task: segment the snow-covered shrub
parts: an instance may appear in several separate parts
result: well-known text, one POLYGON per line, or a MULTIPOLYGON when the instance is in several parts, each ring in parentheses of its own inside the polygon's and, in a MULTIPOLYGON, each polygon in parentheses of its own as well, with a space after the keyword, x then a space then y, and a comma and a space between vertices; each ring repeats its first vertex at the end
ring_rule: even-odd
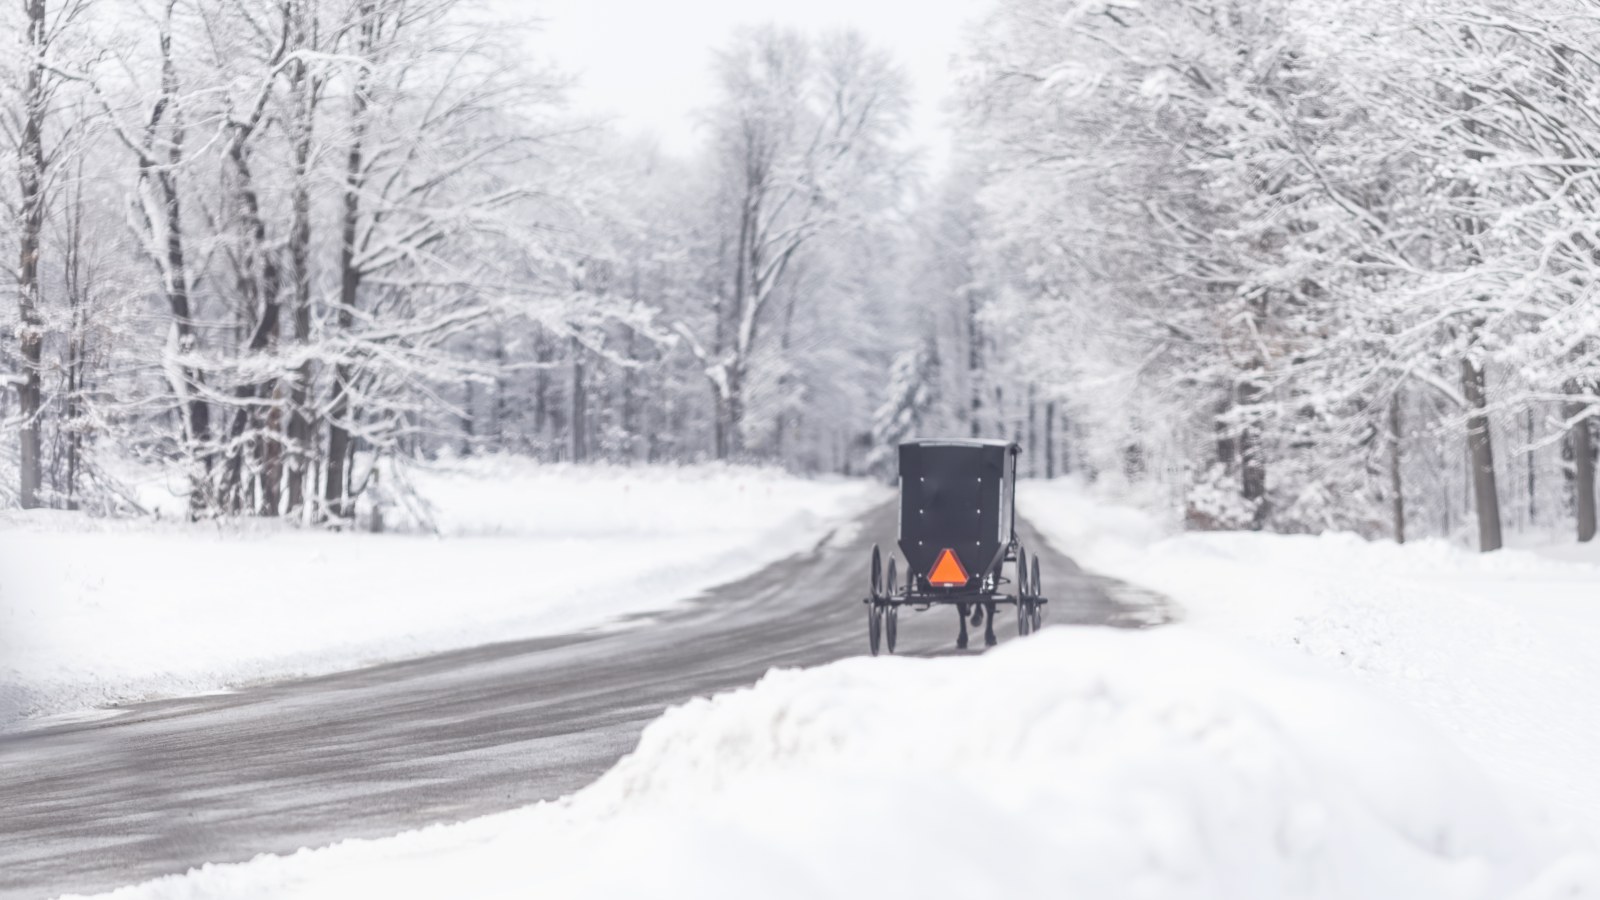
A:
POLYGON ((1247 500, 1243 497, 1238 477, 1220 464, 1214 464, 1190 486, 1186 496, 1185 525, 1189 530, 1239 530, 1251 528, 1258 513, 1259 503, 1247 500))

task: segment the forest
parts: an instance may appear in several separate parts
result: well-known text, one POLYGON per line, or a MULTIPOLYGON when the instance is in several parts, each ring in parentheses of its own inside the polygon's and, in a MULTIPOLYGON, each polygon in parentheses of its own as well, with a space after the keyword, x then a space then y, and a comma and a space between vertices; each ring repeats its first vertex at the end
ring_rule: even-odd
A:
POLYGON ((157 467, 185 492, 190 518, 274 517, 339 528, 403 485, 407 468, 491 452, 576 464, 723 460, 823 473, 893 477, 893 443, 914 435, 1005 437, 1022 443, 1025 475, 1076 477, 1175 511, 1186 528, 1356 533, 1372 538, 1450 537, 1492 551, 1518 532, 1596 533, 1594 419, 1600 392, 1600 9, 1579 0, 1000 0, 965 33, 948 159, 936 161, 910 135, 911 85, 896 59, 859 32, 735 28, 706 62, 718 92, 698 116, 699 150, 679 155, 572 107, 569 75, 528 52, 534 21, 512 5, 453 0, 10 0, 0 12, 0 254, 16 264, 0 292, 0 506, 139 513, 122 479, 130 467, 157 467))

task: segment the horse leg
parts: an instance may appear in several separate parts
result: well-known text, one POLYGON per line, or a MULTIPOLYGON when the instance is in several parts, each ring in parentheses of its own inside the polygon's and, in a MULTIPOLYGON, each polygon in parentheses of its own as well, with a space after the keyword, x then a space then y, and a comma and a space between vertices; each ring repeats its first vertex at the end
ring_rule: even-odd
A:
POLYGON ((957 604, 958 618, 960 629, 956 644, 957 649, 966 649, 968 645, 967 618, 967 604, 957 604))
POLYGON ((986 619, 985 634, 985 645, 991 647, 997 645, 997 640, 994 629, 995 604, 991 602, 985 604, 986 619))

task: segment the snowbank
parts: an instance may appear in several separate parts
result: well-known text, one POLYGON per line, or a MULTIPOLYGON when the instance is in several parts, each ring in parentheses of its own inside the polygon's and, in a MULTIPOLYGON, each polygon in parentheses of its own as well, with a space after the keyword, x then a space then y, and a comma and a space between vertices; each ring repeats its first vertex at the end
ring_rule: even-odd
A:
POLYGON ((927 897, 1260 898, 1555 899, 1597 882, 1594 858, 1566 851, 1510 805, 1478 767, 1411 713, 1314 664, 1177 626, 1146 634, 1055 628, 980 657, 933 660, 855 659, 808 671, 773 672, 755 687, 674 708, 646 730, 637 750, 594 784, 565 800, 470 822, 229 866, 212 866, 116 892, 117 898, 582 897, 679 896, 701 898, 927 897))
POLYGON ((882 487, 857 480, 811 481, 761 469, 716 466, 623 468, 544 466, 502 459, 475 461, 417 477, 417 489, 431 507, 442 537, 419 534, 331 534, 254 522, 231 526, 95 520, 64 513, 0 514, 0 720, 159 695, 192 694, 265 678, 317 673, 464 646, 592 627, 622 614, 660 608, 814 545, 839 523, 888 496, 882 487))
POLYGON ((1516 793, 1531 798, 1569 826, 1600 842, 1600 768, 1594 765, 1600 730, 1593 694, 1600 677, 1600 548, 1575 548, 1572 543, 1480 554, 1436 539, 1401 545, 1343 534, 1296 536, 1243 533, 1174 533, 1152 517, 1093 498, 1071 481, 1022 484, 1018 506, 1052 541, 1087 567, 1166 594, 1184 609, 1185 620, 1205 630, 1310 655, 1351 673, 1450 733, 1463 750, 1516 793))

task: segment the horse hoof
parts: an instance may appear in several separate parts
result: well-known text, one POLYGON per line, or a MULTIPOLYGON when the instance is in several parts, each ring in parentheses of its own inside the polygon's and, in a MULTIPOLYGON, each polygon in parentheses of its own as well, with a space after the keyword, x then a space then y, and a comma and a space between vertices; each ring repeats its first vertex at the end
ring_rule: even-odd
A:
POLYGON ((956 643, 956 649, 961 650, 967 649, 968 643, 967 637, 963 635, 957 638, 956 643))
POLYGON ((997 642, 996 636, 992 634, 985 635, 985 643, 986 647, 991 647, 996 646, 997 642))

